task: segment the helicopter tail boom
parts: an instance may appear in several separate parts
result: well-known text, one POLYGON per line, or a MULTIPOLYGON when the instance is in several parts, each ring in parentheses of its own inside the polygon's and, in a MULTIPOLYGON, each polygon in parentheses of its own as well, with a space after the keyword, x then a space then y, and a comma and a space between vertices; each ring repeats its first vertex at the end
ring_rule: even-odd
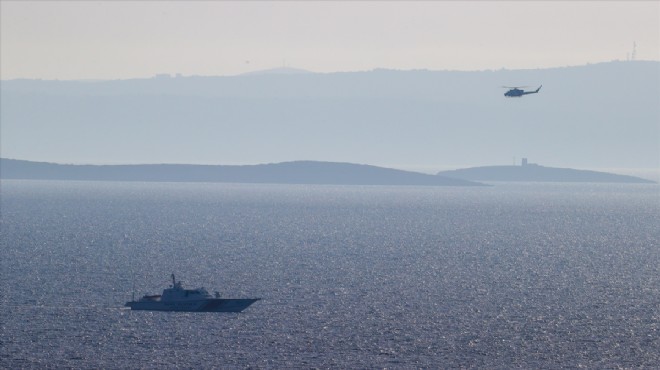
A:
POLYGON ((534 91, 531 91, 525 92, 521 95, 531 94, 538 93, 540 90, 542 86, 543 85, 539 86, 539 88, 534 91))

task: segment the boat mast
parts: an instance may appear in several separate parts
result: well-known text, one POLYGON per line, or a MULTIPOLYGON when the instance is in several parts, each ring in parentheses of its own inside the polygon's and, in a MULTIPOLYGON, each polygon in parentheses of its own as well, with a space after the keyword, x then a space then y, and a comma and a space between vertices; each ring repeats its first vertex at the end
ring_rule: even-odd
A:
POLYGON ((175 282, 175 276, 172 272, 171 278, 172 276, 172 280, 173 282, 172 287, 175 287, 176 283, 175 282))

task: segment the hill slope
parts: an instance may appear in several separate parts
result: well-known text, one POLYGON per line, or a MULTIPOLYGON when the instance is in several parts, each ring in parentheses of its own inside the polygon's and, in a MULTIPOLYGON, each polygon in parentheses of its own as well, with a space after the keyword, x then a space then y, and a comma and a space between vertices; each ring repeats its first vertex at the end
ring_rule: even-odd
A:
POLYGON ((471 186, 482 185, 475 182, 366 165, 307 161, 241 166, 187 165, 164 164, 152 165, 68 165, 7 159, 0 159, 0 179, 78 180, 109 181, 150 181, 173 182, 216 182, 249 183, 353 185, 409 185, 432 186, 471 186))
POLYGON ((495 181, 518 182, 591 182, 614 183, 653 183, 655 182, 637 177, 593 171, 564 168, 558 168, 546 167, 534 164, 521 166, 488 166, 439 172, 438 175, 455 178, 477 181, 495 181))

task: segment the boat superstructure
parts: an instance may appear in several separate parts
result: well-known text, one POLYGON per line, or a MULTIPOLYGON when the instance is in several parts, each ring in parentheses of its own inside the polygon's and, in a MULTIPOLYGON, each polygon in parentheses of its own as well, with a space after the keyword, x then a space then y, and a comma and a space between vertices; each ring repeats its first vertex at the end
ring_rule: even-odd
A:
POLYGON ((145 295, 138 300, 129 301, 124 305, 134 310, 167 311, 206 312, 241 312, 260 298, 234 299, 221 298, 217 291, 213 297, 205 288, 187 289, 183 288, 181 281, 177 281, 174 274, 172 274, 172 285, 168 288, 164 289, 161 295, 145 295))

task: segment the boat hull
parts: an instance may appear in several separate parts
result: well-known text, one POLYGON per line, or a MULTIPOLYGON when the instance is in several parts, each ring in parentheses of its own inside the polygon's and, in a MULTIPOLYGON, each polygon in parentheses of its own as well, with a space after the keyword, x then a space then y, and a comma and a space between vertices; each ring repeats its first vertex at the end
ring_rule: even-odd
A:
POLYGON ((146 302, 134 301, 128 302, 124 305, 134 310, 157 311, 197 312, 241 312, 259 299, 234 299, 212 298, 214 299, 193 300, 164 302, 160 301, 146 302))

